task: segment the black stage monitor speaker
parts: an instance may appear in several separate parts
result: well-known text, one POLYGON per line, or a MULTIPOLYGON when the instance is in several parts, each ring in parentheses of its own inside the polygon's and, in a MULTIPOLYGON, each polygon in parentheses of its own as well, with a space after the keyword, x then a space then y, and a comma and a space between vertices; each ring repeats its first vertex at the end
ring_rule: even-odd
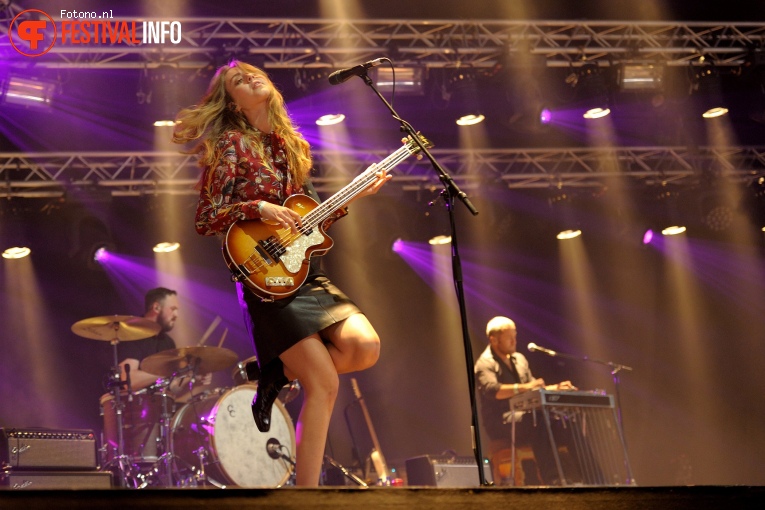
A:
MULTIPOLYGON (((465 457, 430 455, 424 455, 418 457, 407 459, 406 464, 407 482, 409 486, 465 487, 475 487, 480 485, 479 474, 475 459, 471 457, 465 457)), ((491 470, 488 464, 484 464, 484 474, 487 481, 491 481, 491 470)))
POLYGON ((44 469, 95 470, 97 466, 96 459, 96 440, 92 430, 69 430, 0 428, 0 463, 3 468, 20 469, 44 469))

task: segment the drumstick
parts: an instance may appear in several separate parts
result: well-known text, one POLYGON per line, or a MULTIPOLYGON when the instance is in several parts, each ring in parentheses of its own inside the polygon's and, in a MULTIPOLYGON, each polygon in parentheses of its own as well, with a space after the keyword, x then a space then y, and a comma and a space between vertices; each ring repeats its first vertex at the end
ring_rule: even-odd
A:
POLYGON ((220 316, 216 316, 207 330, 198 343, 198 346, 202 346, 206 341, 221 321, 222 320, 220 316))
POLYGON ((228 330, 228 328, 225 328, 217 347, 221 347, 226 337, 228 330))

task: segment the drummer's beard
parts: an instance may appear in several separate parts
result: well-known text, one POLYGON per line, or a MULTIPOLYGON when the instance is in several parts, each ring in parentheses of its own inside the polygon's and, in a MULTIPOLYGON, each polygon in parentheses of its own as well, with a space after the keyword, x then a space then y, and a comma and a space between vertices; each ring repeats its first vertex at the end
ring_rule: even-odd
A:
POLYGON ((157 321, 160 326, 161 326, 162 330, 163 331, 167 333, 173 329, 175 323, 175 319, 170 318, 172 319, 167 320, 160 315, 160 316, 157 317, 157 321))

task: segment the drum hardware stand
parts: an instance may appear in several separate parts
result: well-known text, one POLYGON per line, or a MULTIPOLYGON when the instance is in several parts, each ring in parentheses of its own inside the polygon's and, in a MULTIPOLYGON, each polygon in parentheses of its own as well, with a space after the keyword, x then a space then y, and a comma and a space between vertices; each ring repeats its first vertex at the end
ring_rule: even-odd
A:
POLYGON ((214 479, 206 476, 205 469, 207 450, 203 446, 193 451, 197 456, 199 460, 199 469, 193 468, 192 469, 195 474, 195 481, 204 483, 206 482, 220 489, 225 489, 226 485, 221 483, 214 479))
POLYGON ((143 318, 131 316, 112 315, 110 316, 94 317, 81 320, 72 325, 71 331, 79 336, 95 340, 109 341, 112 346, 114 363, 112 369, 111 379, 107 384, 109 391, 114 397, 114 403, 117 431, 117 455, 101 467, 102 470, 116 465, 116 470, 120 476, 119 485, 125 487, 129 480, 135 487, 137 479, 133 472, 138 469, 125 454, 123 423, 124 408, 121 396, 121 388, 127 385, 128 401, 132 401, 133 397, 129 374, 129 366, 125 365, 126 377, 125 382, 121 378, 118 353, 118 345, 120 341, 128 341, 145 339, 159 332, 161 328, 156 322, 143 318))
MULTIPOLYGON (((178 470, 175 461, 179 458, 172 452, 171 443, 171 435, 170 431, 172 415, 168 407, 168 390, 171 385, 174 378, 178 376, 181 372, 177 372, 171 377, 166 385, 161 385, 159 395, 162 400, 162 413, 160 417, 160 437, 157 442, 161 445, 162 453, 152 467, 151 474, 157 473, 163 481, 165 487, 173 487, 175 482, 173 473, 178 470)), ((189 384, 191 390, 195 381, 195 367, 192 366, 189 384)), ((193 467, 187 465, 188 468, 195 472, 193 467)))
POLYGON ((128 386, 128 399, 132 401, 132 391, 129 380, 129 369, 126 364, 126 380, 122 381, 119 363, 118 350, 117 346, 120 340, 116 337, 116 330, 119 326, 115 324, 115 337, 111 342, 113 349, 113 356, 114 364, 112 368, 111 380, 106 384, 114 397, 117 429, 117 454, 113 459, 102 466, 103 470, 111 465, 115 465, 119 474, 119 487, 127 487, 128 480, 132 480, 132 486, 137 487, 131 459, 124 452, 123 415, 124 407, 121 396, 121 390, 123 386, 128 386))

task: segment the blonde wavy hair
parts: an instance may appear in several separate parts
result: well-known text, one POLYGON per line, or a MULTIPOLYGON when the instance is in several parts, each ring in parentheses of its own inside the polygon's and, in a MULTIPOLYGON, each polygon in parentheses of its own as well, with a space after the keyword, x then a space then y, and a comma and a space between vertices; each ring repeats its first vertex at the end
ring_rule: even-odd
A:
MULTIPOLYGON (((220 156, 216 148, 218 142, 227 131, 238 131, 245 134, 253 134, 257 131, 250 125, 244 115, 232 108, 233 102, 225 87, 225 75, 230 69, 237 68, 245 74, 256 73, 270 79, 264 71, 252 65, 234 59, 228 64, 220 67, 216 72, 205 95, 199 104, 181 110, 176 117, 176 124, 173 135, 173 142, 181 144, 198 140, 200 141, 190 152, 199 154, 200 167, 207 168, 215 165, 220 156)), ((289 116, 281 93, 272 85, 272 92, 267 104, 269 122, 275 133, 285 141, 287 160, 291 177, 297 187, 302 186, 312 167, 312 161, 309 144, 294 126, 289 116)), ((244 142, 252 144, 258 154, 263 154, 263 146, 259 136, 247 136, 244 142)))

